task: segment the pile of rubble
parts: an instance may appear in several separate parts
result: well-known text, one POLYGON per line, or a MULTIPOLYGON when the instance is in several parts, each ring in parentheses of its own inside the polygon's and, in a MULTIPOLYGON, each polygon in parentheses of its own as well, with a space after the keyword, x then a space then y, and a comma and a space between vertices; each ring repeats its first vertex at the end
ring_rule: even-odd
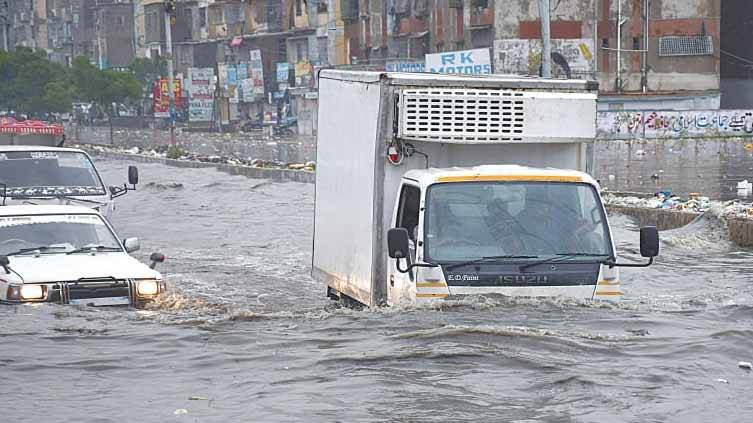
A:
POLYGON ((143 150, 139 147, 125 148, 114 146, 92 145, 76 146, 73 147, 84 148, 90 151, 105 153, 130 154, 163 159, 170 159, 210 163, 223 164, 235 166, 246 166, 262 168, 298 170, 313 172, 317 165, 312 161, 305 163, 283 163, 265 160, 248 158, 246 159, 236 157, 213 155, 203 155, 190 152, 179 147, 172 146, 157 146, 143 150))
POLYGON ((661 209, 699 213, 708 213, 723 218, 746 218, 753 219, 753 204, 749 203, 744 203, 738 200, 724 201, 711 200, 707 197, 702 197, 692 193, 688 198, 682 198, 667 192, 659 192, 651 196, 643 197, 618 195, 605 190, 602 194, 603 199, 606 206, 621 207, 661 209))

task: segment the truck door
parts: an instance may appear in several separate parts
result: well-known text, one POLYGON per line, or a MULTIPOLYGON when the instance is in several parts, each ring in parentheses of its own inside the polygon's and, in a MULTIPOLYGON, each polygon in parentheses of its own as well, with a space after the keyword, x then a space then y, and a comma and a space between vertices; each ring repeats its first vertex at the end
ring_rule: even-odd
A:
MULTIPOLYGON (((421 192, 419 186, 408 183, 403 183, 399 192, 399 196, 394 214, 393 227, 404 228, 408 231, 410 239, 410 259, 411 263, 416 263, 416 257, 417 243, 419 228, 419 215, 421 192)), ((388 267, 389 271, 388 292, 388 302, 393 305, 401 303, 414 297, 415 291, 415 269, 406 273, 401 273, 396 270, 396 259, 389 259, 388 267)))

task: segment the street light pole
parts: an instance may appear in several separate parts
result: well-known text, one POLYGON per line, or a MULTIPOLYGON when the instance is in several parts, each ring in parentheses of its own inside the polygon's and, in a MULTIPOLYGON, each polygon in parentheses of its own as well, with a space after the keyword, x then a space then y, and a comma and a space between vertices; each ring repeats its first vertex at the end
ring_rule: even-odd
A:
POLYGON ((175 98, 174 87, 173 62, 171 28, 171 19, 172 13, 175 9, 175 4, 174 0, 166 0, 164 18, 166 47, 165 54, 167 61, 168 86, 170 129, 170 144, 175 146, 175 98))

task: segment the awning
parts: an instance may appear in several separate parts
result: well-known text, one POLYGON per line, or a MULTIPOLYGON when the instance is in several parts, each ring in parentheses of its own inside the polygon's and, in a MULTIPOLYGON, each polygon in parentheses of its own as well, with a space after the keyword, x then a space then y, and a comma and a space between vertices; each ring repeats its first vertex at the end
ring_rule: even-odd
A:
POLYGON ((61 135, 65 132, 63 126, 59 124, 51 124, 43 121, 35 120, 28 120, 20 122, 11 117, 0 118, 0 133, 5 134, 13 134, 22 135, 26 134, 47 135, 61 135))
POLYGON ((233 47, 238 47, 242 44, 243 40, 243 37, 241 36, 235 36, 230 42, 230 46, 233 47))
POLYGON ((424 31, 420 32, 408 34, 408 38, 421 38, 427 35, 428 33, 428 31, 424 31))

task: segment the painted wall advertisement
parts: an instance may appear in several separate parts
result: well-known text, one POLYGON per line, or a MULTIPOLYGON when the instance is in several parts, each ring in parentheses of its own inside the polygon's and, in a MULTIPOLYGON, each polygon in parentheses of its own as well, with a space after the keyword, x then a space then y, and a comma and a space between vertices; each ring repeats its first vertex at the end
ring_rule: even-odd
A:
POLYGON ((489 49, 476 49, 469 50, 428 54, 425 57, 425 67, 429 72, 442 73, 465 74, 490 74, 492 71, 489 49))
MULTIPOLYGON (((169 110, 169 82, 167 78, 162 78, 153 84, 153 106, 154 116, 160 118, 166 118, 170 117, 169 110)), ((177 108, 181 107, 182 101, 182 86, 180 78, 174 78, 174 95, 175 107, 177 108)))
POLYGON ((191 81, 189 89, 189 121, 211 121, 213 113, 214 86, 213 81, 215 71, 211 68, 189 68, 189 76, 191 81))
POLYGON ((603 139, 665 138, 702 138, 748 136, 753 135, 753 110, 691 110, 689 111, 665 111, 601 112, 597 113, 597 137, 603 139))
MULTIPOLYGON (((538 75, 541 63, 542 47, 541 39, 501 39, 494 41, 495 73, 526 75, 538 75)), ((572 78, 579 78, 592 77, 595 70, 594 44, 592 39, 552 39, 552 52, 560 54, 565 60, 572 73, 572 78)), ((563 67, 554 63, 552 69, 554 77, 566 76, 563 67)))

